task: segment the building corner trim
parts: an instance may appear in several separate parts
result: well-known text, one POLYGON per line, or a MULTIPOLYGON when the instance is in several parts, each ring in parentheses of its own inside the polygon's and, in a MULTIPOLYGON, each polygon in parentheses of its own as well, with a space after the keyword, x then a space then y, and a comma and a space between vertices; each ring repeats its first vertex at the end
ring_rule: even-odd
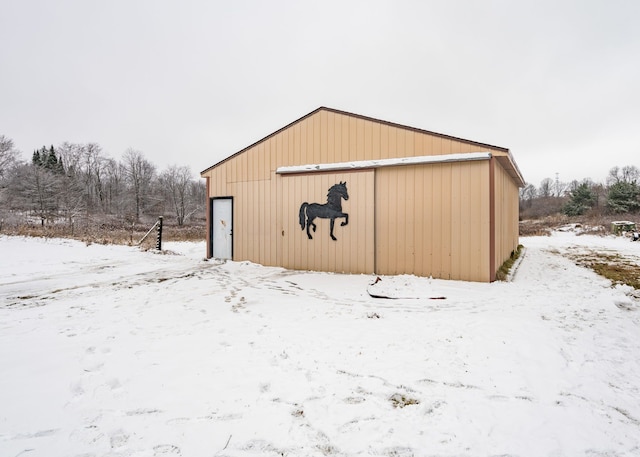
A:
POLYGON ((495 192, 495 158, 491 157, 489 161, 489 281, 492 282, 496 280, 496 268, 495 264, 496 252, 496 227, 495 192))

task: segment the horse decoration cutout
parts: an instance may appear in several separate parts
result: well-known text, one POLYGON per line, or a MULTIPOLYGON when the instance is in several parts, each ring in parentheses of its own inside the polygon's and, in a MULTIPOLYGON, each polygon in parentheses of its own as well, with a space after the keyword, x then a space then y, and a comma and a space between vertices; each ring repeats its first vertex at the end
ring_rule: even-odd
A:
POLYGON ((339 225, 344 226, 348 224, 348 214, 342 212, 342 206, 341 199, 348 200, 349 198, 346 185, 346 182, 341 182, 332 186, 328 191, 326 204, 310 203, 304 202, 301 206, 299 212, 299 222, 302 230, 306 228, 306 232, 309 239, 313 239, 309 229, 311 228, 315 233, 317 226, 313 221, 318 218, 330 219, 330 238, 335 241, 338 239, 334 236, 334 226, 336 218, 342 218, 346 219, 339 225))

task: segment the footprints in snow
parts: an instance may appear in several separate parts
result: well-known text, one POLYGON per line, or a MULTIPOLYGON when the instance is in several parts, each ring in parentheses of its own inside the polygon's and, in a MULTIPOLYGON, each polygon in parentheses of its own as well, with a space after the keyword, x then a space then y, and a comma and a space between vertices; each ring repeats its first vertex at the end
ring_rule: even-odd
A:
POLYGON ((154 446, 153 450, 155 456, 170 455, 181 455, 181 451, 180 448, 174 445, 156 445, 158 446, 154 446))
POLYGON ((231 310, 237 314, 240 310, 246 310, 246 300, 244 296, 237 298, 238 293, 240 290, 239 288, 233 287, 229 294, 225 298, 225 303, 231 303, 231 310))

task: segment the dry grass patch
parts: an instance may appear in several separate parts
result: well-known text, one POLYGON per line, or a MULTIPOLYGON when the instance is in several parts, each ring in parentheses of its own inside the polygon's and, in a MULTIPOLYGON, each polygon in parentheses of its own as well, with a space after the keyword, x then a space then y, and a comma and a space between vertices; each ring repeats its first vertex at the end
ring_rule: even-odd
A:
POLYGON ((568 256, 577 264, 589 268, 598 274, 608 279, 614 284, 624 284, 632 287, 638 291, 640 288, 640 268, 638 264, 616 253, 591 251, 587 253, 573 253, 568 256))
MULTIPOLYGON (((74 228, 64 225, 53 225, 45 226, 25 224, 13 227, 3 227, 2 234, 18 236, 76 239, 87 244, 97 244, 136 245, 151 227, 153 223, 147 225, 139 224, 126 226, 122 224, 114 224, 102 223, 78 228, 74 228)), ((172 241, 204 241, 206 236, 206 230, 204 226, 197 225, 179 226, 165 223, 163 229, 163 242, 172 241)), ((156 234, 152 232, 143 244, 143 248, 150 249, 155 246, 156 234)))

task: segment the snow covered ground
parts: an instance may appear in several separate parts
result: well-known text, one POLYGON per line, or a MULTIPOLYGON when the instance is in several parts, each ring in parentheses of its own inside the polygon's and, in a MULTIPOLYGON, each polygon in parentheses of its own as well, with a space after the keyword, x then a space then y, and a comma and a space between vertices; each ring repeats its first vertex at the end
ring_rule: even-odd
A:
POLYGON ((245 263, 203 262, 204 244, 166 244, 173 254, 162 255, 121 246, 87 246, 75 241, 0 237, 0 456, 368 456, 640 456, 640 304, 625 287, 611 287, 610 282, 571 262, 565 254, 589 249, 619 252, 640 265, 640 245, 621 238, 556 233, 550 237, 522 238, 527 251, 511 283, 482 284, 402 276, 384 278, 376 285, 407 298, 392 300, 371 298, 366 291, 376 277, 290 271, 245 263))

